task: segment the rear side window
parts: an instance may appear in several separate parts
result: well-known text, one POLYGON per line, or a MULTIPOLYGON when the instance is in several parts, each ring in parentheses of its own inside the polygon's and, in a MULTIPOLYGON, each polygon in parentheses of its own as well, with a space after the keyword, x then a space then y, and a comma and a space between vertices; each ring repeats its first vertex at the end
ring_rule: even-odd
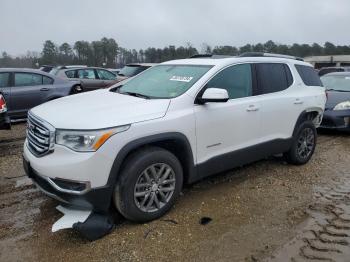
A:
POLYGON ((45 76, 43 76, 43 84, 46 85, 51 85, 55 82, 54 81, 52 78, 45 76))
POLYGON ((0 73, 0 87, 5 87, 9 86, 9 79, 10 73, 0 73))
POLYGON ((75 78, 75 70, 69 70, 71 71, 66 71, 65 73, 68 78, 75 78))
POLYGON ((314 68, 309 66, 299 65, 295 65, 296 68, 305 85, 310 86, 323 86, 319 76, 314 68))
POLYGON ((262 63, 260 64, 255 64, 256 68, 256 73, 258 85, 258 94, 265 94, 283 91, 289 87, 292 84, 293 80, 290 70, 288 66, 284 64, 274 63, 262 63))
POLYGON ((42 76, 38 74, 26 73, 15 73, 15 86, 31 86, 42 85, 42 76))

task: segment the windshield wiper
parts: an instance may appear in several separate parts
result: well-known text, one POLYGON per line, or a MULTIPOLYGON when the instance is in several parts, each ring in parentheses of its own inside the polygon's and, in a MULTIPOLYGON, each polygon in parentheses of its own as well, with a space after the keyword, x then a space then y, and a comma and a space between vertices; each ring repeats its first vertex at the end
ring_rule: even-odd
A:
POLYGON ((118 76, 126 76, 122 73, 118 73, 118 76))
POLYGON ((137 97, 148 99, 152 98, 151 97, 146 95, 134 92, 119 92, 120 94, 124 94, 137 97))
POLYGON ((350 92, 350 89, 349 91, 345 90, 329 89, 327 89, 327 91, 331 91, 342 92, 350 92))

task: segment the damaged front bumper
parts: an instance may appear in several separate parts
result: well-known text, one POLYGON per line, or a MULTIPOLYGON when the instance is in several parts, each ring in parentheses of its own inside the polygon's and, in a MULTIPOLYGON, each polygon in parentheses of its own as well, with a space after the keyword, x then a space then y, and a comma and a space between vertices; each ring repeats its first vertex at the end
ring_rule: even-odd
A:
POLYGON ((50 197, 55 199, 67 205, 77 208, 91 210, 98 212, 108 212, 110 206, 112 193, 113 193, 113 187, 107 185, 107 186, 95 188, 90 188, 89 182, 82 182, 63 180, 57 180, 44 176, 40 174, 30 166, 30 162, 23 157, 23 166, 26 173, 29 178, 31 178, 34 183, 40 190, 50 197))

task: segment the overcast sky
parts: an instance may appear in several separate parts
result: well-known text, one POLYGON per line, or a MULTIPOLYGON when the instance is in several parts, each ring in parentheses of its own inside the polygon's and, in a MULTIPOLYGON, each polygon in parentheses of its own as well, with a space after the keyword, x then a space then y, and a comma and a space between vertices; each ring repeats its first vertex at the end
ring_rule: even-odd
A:
POLYGON ((48 39, 53 40, 57 45, 66 42, 72 44, 78 40, 98 40, 104 36, 116 39, 119 45, 129 48, 163 47, 169 45, 183 45, 187 42, 191 42, 194 46, 200 49, 201 44, 205 42, 212 46, 219 45, 232 45, 239 46, 249 43, 265 42, 270 39, 279 43, 310 43, 317 42, 322 44, 326 41, 330 41, 336 44, 350 44, 349 28, 350 24, 350 0, 215 0, 62 0, 0 0, 0 51, 6 51, 12 55, 23 54, 28 50, 41 51, 43 42, 48 39))

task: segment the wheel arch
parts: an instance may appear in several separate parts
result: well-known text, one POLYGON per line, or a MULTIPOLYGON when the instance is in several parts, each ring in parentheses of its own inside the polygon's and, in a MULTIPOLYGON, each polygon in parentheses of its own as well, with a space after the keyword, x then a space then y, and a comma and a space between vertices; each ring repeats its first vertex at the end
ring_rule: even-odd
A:
POLYGON ((302 112, 299 116, 297 120, 294 128, 293 135, 293 137, 295 133, 297 129, 297 128, 300 124, 306 120, 311 120, 315 125, 317 127, 319 126, 322 120, 323 112, 324 111, 322 108, 318 107, 310 107, 302 112))
POLYGON ((112 166, 108 180, 108 185, 114 185, 117 181, 119 177, 120 172, 123 167, 123 164, 127 158, 131 154, 142 148, 149 146, 154 146, 163 148, 169 151, 175 155, 179 160, 182 166, 184 175, 184 183, 190 183, 194 179, 195 175, 195 170, 193 154, 191 146, 188 139, 184 134, 176 132, 168 132, 170 133, 165 133, 153 135, 134 140, 128 143, 121 149, 116 157, 112 166))

